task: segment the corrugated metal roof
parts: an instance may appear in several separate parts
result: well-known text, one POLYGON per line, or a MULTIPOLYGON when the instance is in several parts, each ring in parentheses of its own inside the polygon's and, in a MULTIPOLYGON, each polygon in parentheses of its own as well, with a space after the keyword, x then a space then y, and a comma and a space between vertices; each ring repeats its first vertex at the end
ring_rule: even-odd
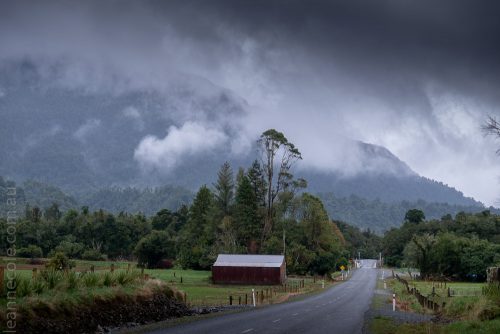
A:
POLYGON ((284 255, 250 255, 228 254, 219 254, 217 259, 213 266, 245 267, 279 267, 283 264, 284 260, 284 255))

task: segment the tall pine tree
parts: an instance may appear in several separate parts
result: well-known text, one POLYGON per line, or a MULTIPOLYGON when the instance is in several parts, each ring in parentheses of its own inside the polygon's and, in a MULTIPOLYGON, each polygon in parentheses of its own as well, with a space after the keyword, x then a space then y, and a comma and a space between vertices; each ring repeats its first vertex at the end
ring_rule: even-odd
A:
POLYGON ((261 223, 262 221, 259 213, 257 200, 255 196, 254 191, 249 179, 245 174, 241 179, 238 185, 236 196, 235 223, 238 231, 238 239, 241 244, 245 245, 250 253, 254 253, 258 252, 259 246, 259 240, 263 227, 261 223))
POLYGON ((214 185, 216 202, 218 207, 221 211, 224 216, 230 215, 231 207, 233 203, 234 197, 234 178, 232 169, 229 163, 226 161, 221 167, 218 173, 218 177, 217 181, 214 185))

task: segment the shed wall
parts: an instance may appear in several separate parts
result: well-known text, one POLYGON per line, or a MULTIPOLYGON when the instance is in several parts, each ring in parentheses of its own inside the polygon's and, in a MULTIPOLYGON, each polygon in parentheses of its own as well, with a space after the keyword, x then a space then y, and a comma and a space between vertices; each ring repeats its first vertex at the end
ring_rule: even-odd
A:
POLYGON ((246 267, 216 266, 212 267, 212 275, 214 283, 221 284, 260 284, 264 285, 279 284, 284 283, 286 272, 284 263, 281 267, 246 267))

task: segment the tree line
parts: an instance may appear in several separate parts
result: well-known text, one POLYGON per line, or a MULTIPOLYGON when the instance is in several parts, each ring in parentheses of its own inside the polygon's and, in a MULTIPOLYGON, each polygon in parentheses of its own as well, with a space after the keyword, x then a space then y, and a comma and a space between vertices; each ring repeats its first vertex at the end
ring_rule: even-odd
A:
MULTIPOLYGON (((249 168, 239 168, 235 173, 227 161, 220 167, 215 184, 209 186, 205 185, 198 190, 191 205, 183 205, 177 210, 162 209, 152 216, 122 212, 114 214, 102 210, 92 211, 87 207, 62 211, 56 203, 42 211, 39 207, 26 207, 23 218, 18 222, 16 230, 17 255, 35 258, 62 253, 71 258, 78 258, 91 260, 110 259, 137 259, 140 266, 153 267, 175 263, 183 268, 209 269, 219 253, 258 254, 285 254, 289 271, 293 273, 311 273, 324 274, 337 269, 341 265, 346 265, 350 255, 346 241, 339 227, 331 221, 320 199, 304 191, 307 185, 305 180, 295 178, 292 172, 294 163, 302 158, 300 152, 281 132, 272 129, 264 132, 258 140, 259 156, 249 168)), ((2 234, 6 232, 6 220, 0 220, 2 234)), ((6 239, 3 235, 0 243, 4 243, 6 239)))
POLYGON ((406 212, 405 221, 400 228, 393 228, 384 235, 382 246, 386 264, 393 266, 419 268, 421 278, 443 278, 465 280, 476 280, 483 281, 486 277, 486 269, 490 266, 500 265, 500 216, 492 214, 487 210, 475 214, 460 212, 454 217, 449 214, 445 215, 440 219, 435 219, 426 221, 424 211, 413 209, 406 212))

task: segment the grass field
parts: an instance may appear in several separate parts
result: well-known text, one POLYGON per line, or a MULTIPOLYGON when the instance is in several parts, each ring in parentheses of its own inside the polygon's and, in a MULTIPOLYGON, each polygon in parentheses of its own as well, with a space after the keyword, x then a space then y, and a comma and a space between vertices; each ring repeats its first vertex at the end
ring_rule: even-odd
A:
MULTIPOLYGON (((285 292, 277 286, 255 285, 227 285, 213 284, 210 282, 211 272, 207 271, 183 270, 175 269, 163 270, 157 269, 144 271, 152 277, 165 281, 179 290, 184 291, 187 295, 188 302, 194 305, 221 305, 228 304, 229 300, 229 296, 233 296, 234 303, 238 304, 240 296, 244 304, 246 294, 247 300, 250 304, 252 289, 260 293, 269 294, 274 289, 276 294, 272 293, 272 298, 265 299, 265 303, 273 303, 281 301, 289 295, 292 294, 313 292, 322 289, 322 281, 317 279, 315 283, 313 277, 289 277, 286 285, 294 287, 298 286, 300 281, 304 280, 304 288, 297 292, 285 292)), ((332 284, 325 281, 325 288, 332 284)))
MULTIPOLYGON (((311 293, 322 289, 322 280, 316 280, 312 277, 289 277, 286 284, 287 286, 286 292, 281 286, 245 285, 220 285, 212 284, 210 279, 211 275, 211 271, 181 270, 183 269, 147 269, 143 272, 153 279, 158 279, 165 282, 170 286, 185 293, 187 302, 192 305, 201 305, 206 306, 225 305, 229 304, 229 297, 232 296, 233 300, 233 305, 246 302, 250 304, 252 300, 252 289, 255 289, 257 297, 262 294, 267 297, 264 300, 257 298, 257 304, 265 303, 264 304, 281 302, 294 295, 300 294, 311 293), (300 281, 304 281, 304 287, 296 291, 300 281)), ((136 263, 123 261, 119 262, 103 261, 87 261, 75 260, 75 272, 90 271, 92 265, 97 272, 109 271, 114 264, 115 274, 128 268, 136 269, 136 263)), ((3 266, 10 262, 15 262, 17 266, 16 274, 26 278, 31 278, 33 274, 33 268, 41 269, 44 265, 29 265, 27 259, 22 259, 2 258, 3 266)), ((325 289, 334 283, 325 281, 325 289)), ((339 276, 335 273, 333 277, 339 276)))
POLYGON ((418 323, 420 324, 396 324, 392 319, 385 317, 377 317, 372 323, 370 328, 373 334, 496 334, 500 332, 500 319, 488 321, 460 321, 450 324, 418 323))
MULTIPOLYGON (((430 282, 413 280, 407 275, 398 273, 403 278, 407 279, 410 287, 417 288, 421 294, 441 304, 446 303, 444 309, 439 312, 441 316, 453 322, 449 324, 421 323, 417 324, 397 324, 391 318, 381 317, 375 318, 371 324, 371 329, 374 334, 408 333, 417 334, 423 333, 430 334, 461 334, 500 333, 500 306, 498 302, 482 294, 485 283, 451 282, 430 282), (448 287, 453 296, 448 297, 448 287)), ((434 313, 419 304, 415 296, 408 294, 404 285, 396 280, 387 278, 388 287, 396 293, 399 306, 407 306, 410 311, 425 313, 434 313)))

